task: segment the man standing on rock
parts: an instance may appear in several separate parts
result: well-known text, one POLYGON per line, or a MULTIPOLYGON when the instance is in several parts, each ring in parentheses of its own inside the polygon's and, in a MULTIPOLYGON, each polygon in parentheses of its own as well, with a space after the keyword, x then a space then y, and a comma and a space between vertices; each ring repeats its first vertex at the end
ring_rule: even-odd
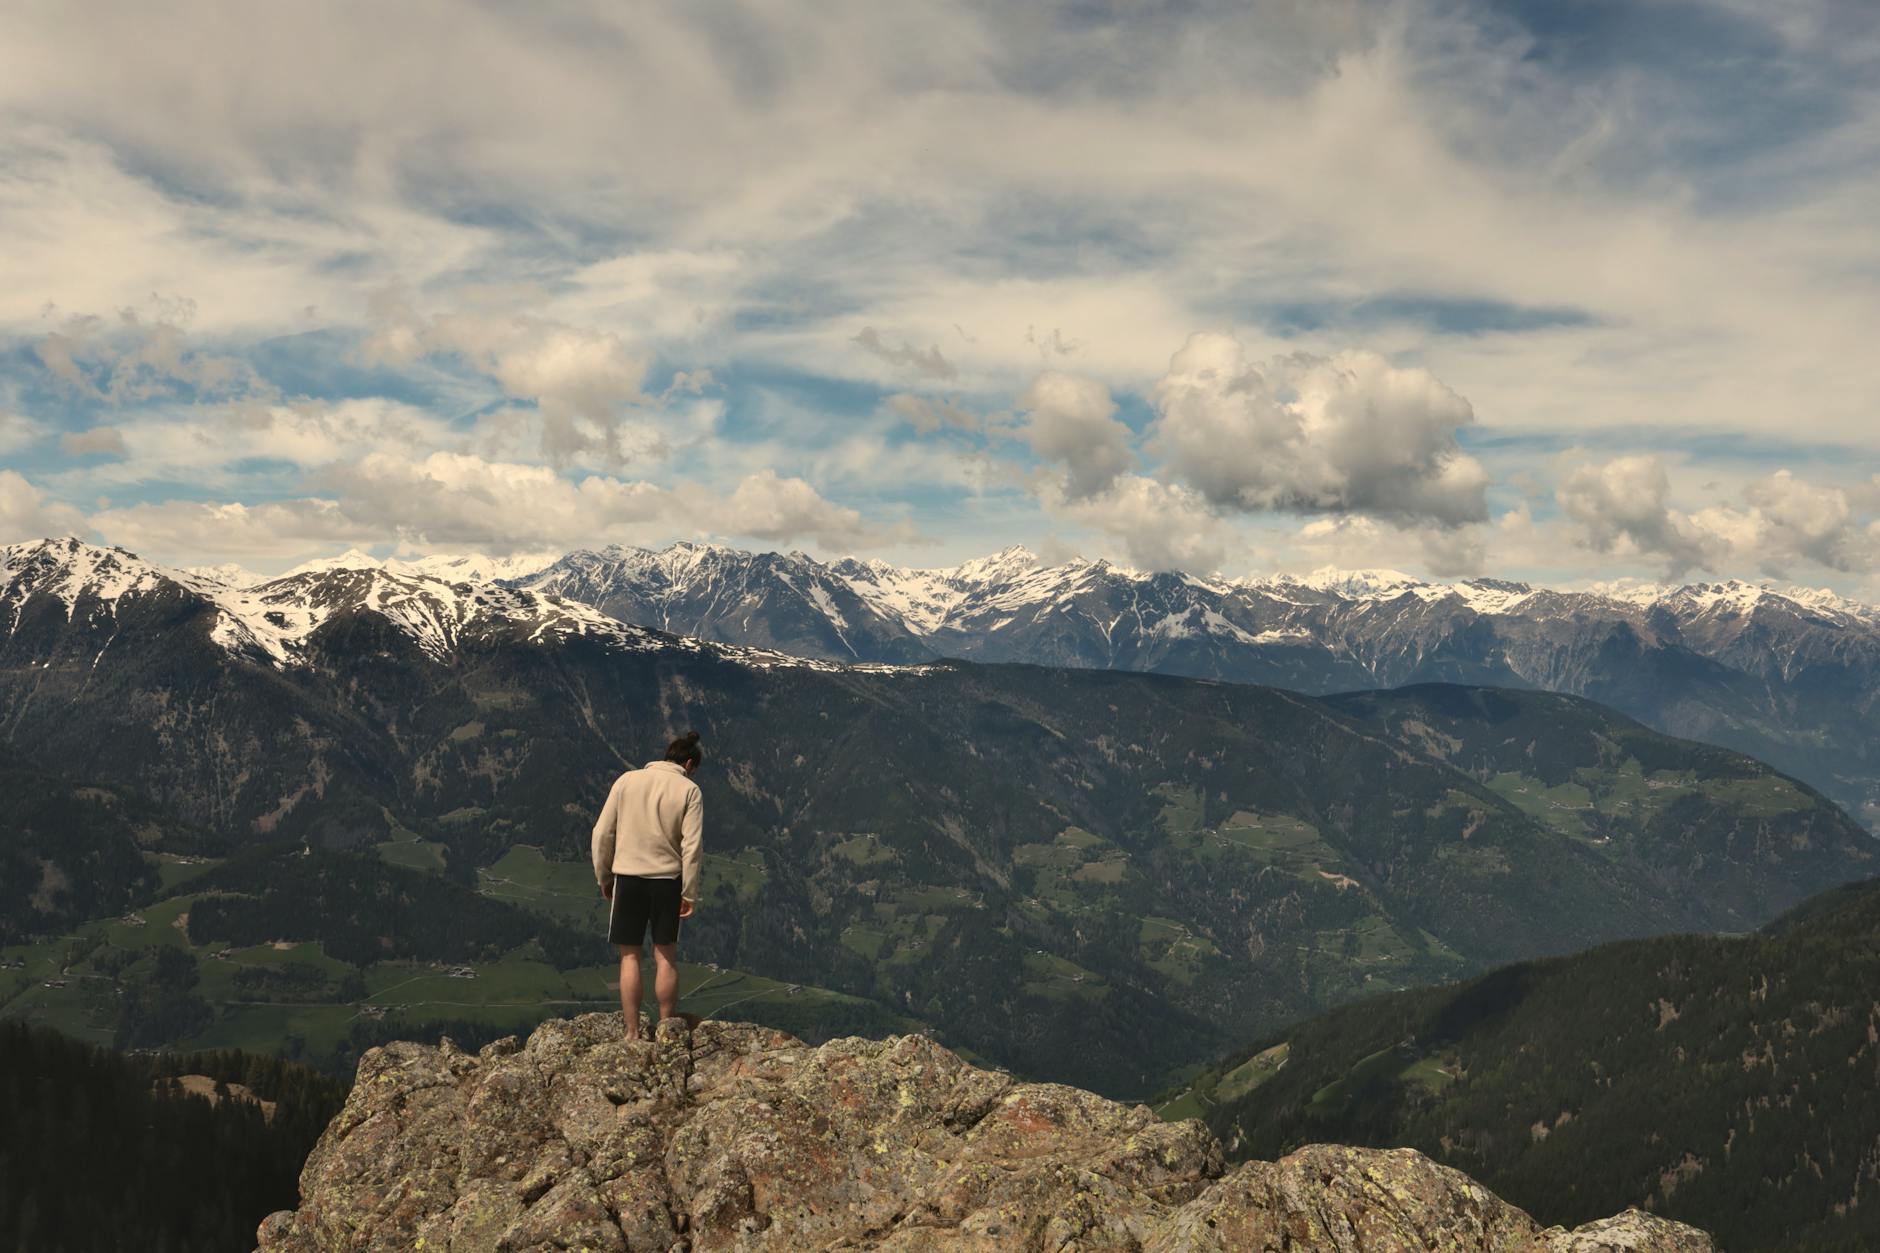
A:
POLYGON ((663 759, 623 774, 614 782, 591 836, 592 861, 603 898, 611 901, 609 940, 618 947, 620 958, 619 987, 627 1039, 640 1039, 642 944, 650 927, 656 965, 655 992, 662 1020, 677 1016, 678 984, 676 949, 681 919, 693 914, 702 856, 702 793, 692 778, 702 759, 698 732, 692 731, 672 741, 663 759))

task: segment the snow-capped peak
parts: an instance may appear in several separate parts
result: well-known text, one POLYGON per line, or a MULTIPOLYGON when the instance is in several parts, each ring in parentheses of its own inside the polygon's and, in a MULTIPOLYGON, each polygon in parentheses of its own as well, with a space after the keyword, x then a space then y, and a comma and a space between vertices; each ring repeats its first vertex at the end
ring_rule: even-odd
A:
POLYGON ((1490 578, 1478 578, 1447 586, 1446 591, 1462 600, 1475 612, 1485 614, 1505 614, 1511 612, 1535 596, 1535 589, 1526 584, 1490 578))
POLYGON ((54 596, 64 605, 69 620, 80 601, 88 598, 109 607, 125 596, 158 589, 167 582, 194 585, 203 581, 179 571, 172 571, 146 561, 120 548, 98 546, 70 537, 14 544, 0 548, 0 588, 22 598, 41 592, 54 596))
POLYGON ((1720 583, 1687 585, 1661 599, 1668 602, 1675 602, 1701 613, 1717 612, 1740 613, 1753 609, 1765 597, 1773 594, 1769 588, 1739 580, 1730 580, 1720 583))
POLYGON ((1326 565, 1303 576, 1284 574, 1271 579, 1248 579, 1240 581, 1242 586, 1258 589, 1274 585, 1299 587, 1334 595, 1344 599, 1373 599, 1396 595, 1415 587, 1424 586, 1421 581, 1403 572, 1383 568, 1349 570, 1326 565))
POLYGON ((1039 557, 1023 545, 1011 545, 990 556, 968 561, 946 570, 922 571, 917 573, 942 575, 957 583, 983 585, 1008 581, 1031 571, 1040 565, 1039 557))
POLYGON ((394 573, 423 575, 455 582, 485 583, 524 579, 545 569, 560 559, 561 553, 537 552, 498 557, 479 553, 433 554, 413 558, 387 560, 382 568, 394 573))
POLYGON ((181 572, 212 582, 234 587, 247 587, 263 581, 267 578, 236 563, 224 563, 219 565, 184 567, 181 572))
POLYGON ((336 557, 312 559, 293 567, 276 577, 284 579, 310 573, 318 573, 335 570, 379 569, 384 567, 384 562, 357 548, 353 548, 336 557))

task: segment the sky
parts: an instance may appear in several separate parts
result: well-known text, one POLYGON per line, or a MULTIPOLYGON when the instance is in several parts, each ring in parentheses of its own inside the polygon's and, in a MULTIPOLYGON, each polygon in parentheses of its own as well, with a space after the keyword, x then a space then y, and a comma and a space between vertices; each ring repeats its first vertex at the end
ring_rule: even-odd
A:
POLYGON ((1880 599, 1880 134, 1880 10, 1856 0, 1166 0, 987 3, 331 3, 297 6, 104 0, 85 7, 17 0, 0 20, 0 539, 73 534, 174 564, 238 563, 264 573, 344 550, 513 554, 692 539, 940 567, 1006 546, 1232 576, 1344 566, 1542 581, 1772 579, 1880 599))

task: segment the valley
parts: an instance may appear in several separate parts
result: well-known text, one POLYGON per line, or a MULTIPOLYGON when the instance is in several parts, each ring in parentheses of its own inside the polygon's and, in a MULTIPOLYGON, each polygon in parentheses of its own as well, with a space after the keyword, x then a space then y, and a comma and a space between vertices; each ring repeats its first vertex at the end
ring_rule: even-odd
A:
MULTIPOLYGON (((538 931, 564 924, 598 927, 606 916, 585 863, 544 861, 537 849, 519 846, 481 875, 477 894, 539 916, 515 918, 521 943, 498 953, 487 950, 498 925, 485 920, 453 959, 404 955, 377 960, 337 959, 320 938, 231 940, 227 923, 191 928, 205 901, 222 903, 226 893, 183 890, 190 879, 216 875, 220 860, 195 860, 158 898, 119 917, 94 920, 67 934, 0 947, 0 1016, 49 1027, 91 1043, 276 1053, 345 1075, 366 1046, 389 1039, 449 1034, 466 1048, 534 1026, 545 1018, 618 1007, 614 966, 602 945, 588 946, 586 954, 545 951, 538 931)), ((879 1033, 913 1028, 914 1022, 851 996, 710 964, 684 965, 681 988, 688 1010, 709 1018, 731 1010, 739 1020, 767 1021, 813 1039, 848 1031, 879 1033)), ((436 877, 412 877, 398 885, 421 904, 407 921, 428 929, 442 920, 424 918, 423 899, 432 893, 445 897, 438 914, 462 905, 436 877)), ((280 849, 280 871, 304 876, 307 858, 280 849)), ((310 935, 327 929, 278 924, 269 933, 310 935)))
MULTIPOLYGON (((61 962, 66 988, 24 987, 7 1007, 134 1043, 297 1038, 326 1061, 392 1031, 504 1032, 566 1003, 610 997, 585 857, 588 828, 611 777, 684 725, 705 733, 709 844, 706 898, 686 934, 686 961, 735 973, 702 991, 806 1036, 911 1023, 996 1064, 1125 1096, 1146 1097, 1251 1036, 1359 996, 1460 978, 1504 962, 1666 931, 1751 929, 1817 891, 1872 872, 1872 839, 1808 785, 1733 752, 1671 738, 1576 697, 1443 686, 1321 700, 1271 688, 1117 671, 947 662, 843 665, 659 634, 535 590, 473 588, 407 572, 315 570, 238 592, 107 550, 66 547, 29 553, 0 597, 0 729, 11 752, 73 794, 136 797, 88 837, 133 870, 121 897, 145 925, 93 918, 73 928, 51 907, 31 934, 78 935, 92 947, 61 962), (125 987, 87 1003, 84 984, 125 987)), ((56 844, 35 856, 67 877, 56 844)))

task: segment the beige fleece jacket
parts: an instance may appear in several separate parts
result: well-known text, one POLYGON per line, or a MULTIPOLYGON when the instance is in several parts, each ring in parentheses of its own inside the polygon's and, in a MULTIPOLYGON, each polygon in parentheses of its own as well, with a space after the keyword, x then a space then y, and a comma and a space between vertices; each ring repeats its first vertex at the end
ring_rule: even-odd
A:
POLYGON ((682 878, 682 897, 696 901, 702 853, 702 791, 679 764, 661 760, 622 774, 614 783, 592 833, 591 855, 598 884, 607 887, 614 873, 654 878, 682 878))

